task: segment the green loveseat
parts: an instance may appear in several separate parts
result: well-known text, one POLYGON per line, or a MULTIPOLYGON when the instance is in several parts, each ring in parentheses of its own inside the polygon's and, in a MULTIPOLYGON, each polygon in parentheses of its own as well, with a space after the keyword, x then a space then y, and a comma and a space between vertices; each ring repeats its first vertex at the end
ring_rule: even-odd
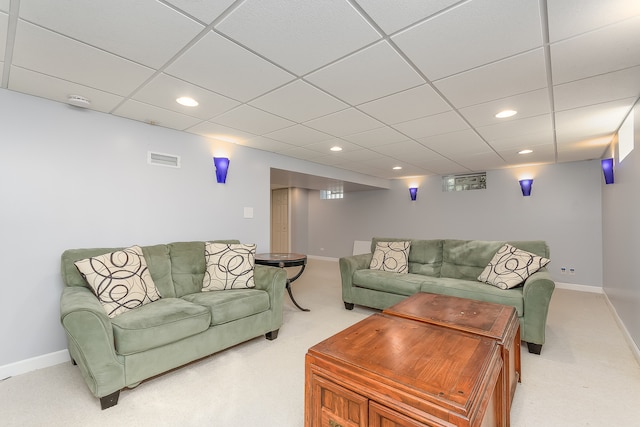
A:
MULTIPOLYGON (((201 292, 205 270, 205 242, 178 242, 169 244, 141 247, 150 274, 162 298, 114 317, 109 317, 87 283, 74 265, 75 261, 112 252, 123 248, 81 249, 66 250, 62 255, 61 265, 64 288, 61 298, 61 322, 68 338, 68 349, 73 362, 78 365, 91 392, 100 399, 102 409, 117 405, 120 389, 134 387, 146 379, 264 334, 268 340, 274 340, 283 321, 283 295, 286 283, 286 272, 280 268, 255 265, 254 274, 255 288, 201 292)), ((235 240, 225 240, 220 243, 240 243, 235 240)))
POLYGON ((521 328, 521 339, 527 343, 529 352, 539 354, 545 341, 545 331, 548 308, 555 285, 545 267, 533 274, 520 286, 506 290, 478 281, 478 277, 498 250, 506 243, 545 258, 549 258, 549 249, 545 241, 515 241, 511 242, 467 240, 422 240, 391 238, 373 238, 371 246, 371 253, 339 258, 342 283, 342 296, 346 309, 352 309, 355 304, 380 309, 384 309, 418 292, 434 293, 514 306, 517 311, 521 328), (368 269, 378 241, 410 241, 408 274, 404 274, 368 269))

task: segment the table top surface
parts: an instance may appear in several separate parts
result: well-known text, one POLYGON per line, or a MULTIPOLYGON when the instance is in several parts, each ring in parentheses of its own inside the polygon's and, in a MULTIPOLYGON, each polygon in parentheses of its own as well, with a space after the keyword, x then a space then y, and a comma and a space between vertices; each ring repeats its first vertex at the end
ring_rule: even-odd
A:
POLYGON ((274 265, 278 265, 281 263, 285 265, 291 265, 296 264, 298 265, 306 263, 307 259, 307 255, 296 253, 261 253, 255 255, 255 259, 256 263, 270 264, 274 265))
POLYGON ((517 323, 517 315, 514 307, 498 304, 450 296, 427 293, 418 293, 384 310, 385 313, 423 322, 450 327, 465 331, 499 339, 508 333, 508 329, 512 324, 517 323))

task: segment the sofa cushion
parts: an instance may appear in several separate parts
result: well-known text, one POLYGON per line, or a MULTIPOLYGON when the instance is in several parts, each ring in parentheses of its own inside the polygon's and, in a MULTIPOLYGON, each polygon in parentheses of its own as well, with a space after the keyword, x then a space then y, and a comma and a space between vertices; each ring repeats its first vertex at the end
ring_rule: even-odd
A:
POLYGON ((370 265, 370 269, 399 273, 408 273, 408 257, 411 246, 411 241, 395 241, 393 242, 378 242, 374 251, 370 265))
POLYGON ((155 302, 125 313, 113 319, 112 324, 116 351, 122 355, 132 354, 162 346, 196 334, 208 329, 210 322, 210 309, 178 298, 164 298, 155 302))
POLYGON ((204 292, 187 295, 183 297, 184 300, 207 307, 211 314, 211 326, 226 323, 260 313, 269 310, 270 307, 269 294, 265 291, 254 289, 234 289, 222 292, 204 292))
POLYGON ((421 284, 425 276, 414 274, 400 274, 391 272, 368 269, 356 270, 353 275, 353 285, 359 287, 371 289, 379 291, 403 295, 412 295, 420 290, 421 284))
POLYGON ((460 279, 423 277, 420 289, 421 292, 433 293, 470 299, 512 306, 516 308, 519 317, 524 316, 524 303, 523 288, 516 288, 512 289, 507 292, 491 285, 474 280, 470 281, 460 279))
POLYGON ((74 263, 95 294, 110 318, 114 317, 131 310, 157 300, 161 297, 149 272, 142 250, 138 245, 128 248, 81 260, 74 263))
POLYGON ((495 253, 506 242, 494 241, 464 240, 445 240, 443 244, 443 262, 441 270, 441 276, 443 277, 477 281, 477 277, 484 269, 495 253))
POLYGON ((205 245, 205 256, 206 270, 203 279, 202 291, 209 291, 233 289, 246 288, 255 288, 254 273, 256 244, 230 244, 207 242, 205 245))
POLYGON ((506 243, 499 249, 483 271, 479 276, 478 280, 492 285, 504 290, 512 288, 521 284, 532 274, 548 264, 551 260, 514 247, 506 243))

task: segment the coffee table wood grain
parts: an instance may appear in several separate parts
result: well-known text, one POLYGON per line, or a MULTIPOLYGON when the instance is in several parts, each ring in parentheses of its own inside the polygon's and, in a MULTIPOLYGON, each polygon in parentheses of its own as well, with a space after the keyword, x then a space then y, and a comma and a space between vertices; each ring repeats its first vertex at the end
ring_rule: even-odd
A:
POLYGON ((510 408, 518 382, 521 382, 521 359, 520 324, 514 307, 480 301, 430 293, 418 293, 382 311, 387 314, 467 332, 494 339, 498 342, 501 349, 504 366, 505 396, 508 396, 504 405, 506 412, 507 425, 509 425, 510 408))

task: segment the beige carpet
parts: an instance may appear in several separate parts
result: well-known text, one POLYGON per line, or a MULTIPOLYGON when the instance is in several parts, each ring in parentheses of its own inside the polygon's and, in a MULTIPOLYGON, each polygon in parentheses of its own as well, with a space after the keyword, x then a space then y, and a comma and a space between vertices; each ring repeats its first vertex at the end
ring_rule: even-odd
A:
MULTIPOLYGON (((352 312, 342 308, 338 262, 311 259, 307 270, 293 286, 297 302, 313 310, 307 313, 297 310, 285 296, 285 322, 276 341, 258 338, 141 384, 137 389, 122 391, 119 405, 104 411, 100 410, 99 401, 91 395, 82 379, 78 368, 66 363, 0 381, 0 426, 211 426, 232 427, 257 426, 302 427, 304 417, 304 356, 308 347, 375 312, 358 306, 352 312)), ((540 356, 530 355, 522 345, 523 382, 517 388, 511 418, 513 427, 580 426, 640 426, 640 368, 617 326, 602 295, 557 289, 552 300, 547 329, 547 341, 540 356)))

